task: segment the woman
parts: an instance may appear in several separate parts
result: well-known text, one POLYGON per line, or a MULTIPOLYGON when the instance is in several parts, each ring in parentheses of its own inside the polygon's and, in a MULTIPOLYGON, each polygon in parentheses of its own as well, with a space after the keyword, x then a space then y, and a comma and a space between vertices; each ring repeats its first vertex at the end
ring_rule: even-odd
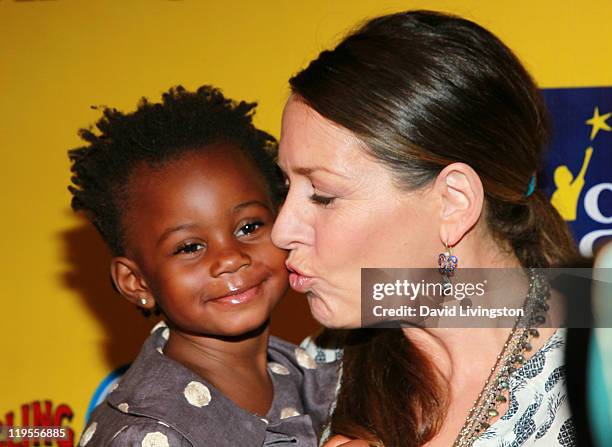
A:
MULTIPOLYGON (((512 52, 491 33, 468 20, 428 11, 412 11, 375 18, 347 37, 334 50, 322 52, 308 67, 290 80, 293 92, 284 109, 279 161, 289 183, 287 199, 273 229, 273 242, 291 251, 287 262, 292 288, 306 293, 313 316, 327 328, 356 328, 360 326, 360 267, 437 267, 439 254, 457 256, 459 268, 472 267, 520 268, 560 266, 571 262, 577 254, 566 226, 536 185, 549 132, 545 107, 536 85, 512 52)), ((332 446, 354 437, 384 446, 515 445, 533 441, 541 445, 574 445, 573 430, 562 381, 564 332, 550 328, 520 333, 515 329, 431 329, 405 328, 401 330, 350 330, 344 350, 342 382, 330 426, 332 434, 348 436, 334 439, 332 446), (494 403, 479 398, 485 384, 495 382, 494 403), (507 342, 516 342, 516 355, 508 356, 507 342)), ((526 296, 535 295, 526 273, 523 279, 526 296)))

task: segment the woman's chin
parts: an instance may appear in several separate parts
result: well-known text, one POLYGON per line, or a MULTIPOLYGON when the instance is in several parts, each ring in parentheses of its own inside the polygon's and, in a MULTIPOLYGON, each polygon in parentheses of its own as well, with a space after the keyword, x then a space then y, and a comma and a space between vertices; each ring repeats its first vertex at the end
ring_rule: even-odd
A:
POLYGON ((350 329, 359 327, 360 323, 359 321, 353 322, 349 315, 345 314, 343 315, 331 309, 323 298, 311 292, 306 293, 311 313, 314 319, 327 328, 334 329, 350 329))
POLYGON ((326 327, 333 327, 333 315, 324 301, 317 295, 311 292, 307 292, 306 295, 310 309, 313 318, 326 327))

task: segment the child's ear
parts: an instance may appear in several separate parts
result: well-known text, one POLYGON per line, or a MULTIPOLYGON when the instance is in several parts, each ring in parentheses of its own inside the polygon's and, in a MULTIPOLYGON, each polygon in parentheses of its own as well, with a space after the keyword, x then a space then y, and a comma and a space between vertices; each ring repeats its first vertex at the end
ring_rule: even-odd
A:
POLYGON ((134 261, 125 257, 115 257, 111 259, 110 273, 115 286, 124 298, 141 308, 149 310, 153 309, 156 305, 155 300, 140 270, 134 261))

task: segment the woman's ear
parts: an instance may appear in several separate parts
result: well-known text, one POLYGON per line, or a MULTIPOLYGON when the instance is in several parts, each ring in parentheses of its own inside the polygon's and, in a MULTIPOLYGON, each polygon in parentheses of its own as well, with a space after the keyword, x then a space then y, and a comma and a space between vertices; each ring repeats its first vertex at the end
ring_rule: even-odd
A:
POLYGON ((140 270, 134 261, 126 257, 114 257, 111 261, 111 276, 115 286, 124 298, 141 308, 150 310, 154 308, 156 304, 153 296, 140 270))
POLYGON ((434 187, 442 199, 442 210, 440 230, 440 239, 442 243, 451 246, 455 246, 478 221, 483 210, 484 194, 482 183, 477 173, 468 165, 464 163, 454 163, 445 167, 437 176, 434 187))

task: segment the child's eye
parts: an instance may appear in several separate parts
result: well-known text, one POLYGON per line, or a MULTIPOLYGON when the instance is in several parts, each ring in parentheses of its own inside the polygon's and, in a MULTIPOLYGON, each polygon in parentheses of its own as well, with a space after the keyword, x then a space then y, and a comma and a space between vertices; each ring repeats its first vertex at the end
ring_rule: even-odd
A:
POLYGON ((179 246, 174 253, 175 255, 183 253, 188 254, 196 253, 197 252, 205 248, 205 245, 201 243, 191 242, 190 243, 186 243, 179 246))
POLYGON ((260 221, 254 221, 246 224, 240 227, 236 233, 236 236, 241 237, 241 236, 245 236, 253 233, 259 229, 260 227, 264 225, 264 223, 260 221))
POLYGON ((332 204, 335 199, 335 197, 324 196, 314 193, 310 196, 310 200, 314 203, 318 205, 326 206, 332 204))

